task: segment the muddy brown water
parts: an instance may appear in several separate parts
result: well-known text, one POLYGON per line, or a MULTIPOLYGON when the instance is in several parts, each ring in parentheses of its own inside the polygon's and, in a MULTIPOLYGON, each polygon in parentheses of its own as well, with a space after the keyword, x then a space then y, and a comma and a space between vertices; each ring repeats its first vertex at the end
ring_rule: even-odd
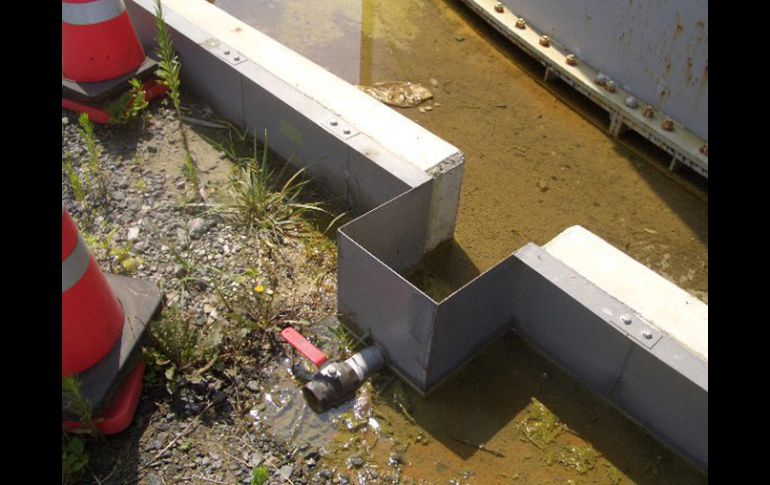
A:
MULTIPOLYGON (((456 1, 428 0, 329 0, 324 2, 217 0, 217 6, 259 29, 353 84, 371 84, 381 81, 416 81, 432 90, 434 97, 419 108, 393 108, 458 147, 465 155, 465 172, 454 240, 439 248, 411 278, 439 299, 529 242, 542 245, 571 225, 580 224, 702 300, 708 303, 708 192, 688 189, 658 169, 669 161, 652 150, 644 159, 597 127, 606 123, 606 115, 558 85, 543 87, 541 66, 513 47, 456 1)), ((427 399, 408 398, 414 423, 394 404, 390 390, 375 387, 375 413, 388 422, 388 439, 380 438, 368 454, 385 474, 390 446, 411 442, 404 455, 403 475, 432 482, 521 483, 628 483, 700 483, 706 479, 610 406, 591 395, 513 335, 502 338, 427 399), (558 439, 578 445, 591 444, 603 457, 585 474, 560 463, 548 464, 548 454, 523 438, 516 425, 535 397, 578 434, 561 433, 558 439), (501 453, 503 458, 460 442, 478 443, 501 453), (415 443, 420 432, 428 438, 415 443)), ((353 451, 330 445, 330 460, 344 466, 344 458, 353 451)), ((339 444, 350 438, 340 431, 331 442, 339 444)))

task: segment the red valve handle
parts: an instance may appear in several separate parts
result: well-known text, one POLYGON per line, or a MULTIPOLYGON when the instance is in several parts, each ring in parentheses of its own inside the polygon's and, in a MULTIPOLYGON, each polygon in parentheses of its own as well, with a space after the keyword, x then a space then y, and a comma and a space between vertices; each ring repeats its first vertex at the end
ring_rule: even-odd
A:
POLYGON ((287 327, 281 331, 281 336, 301 354, 308 359, 318 368, 319 368, 328 360, 325 354, 306 339, 298 332, 291 327, 287 327))

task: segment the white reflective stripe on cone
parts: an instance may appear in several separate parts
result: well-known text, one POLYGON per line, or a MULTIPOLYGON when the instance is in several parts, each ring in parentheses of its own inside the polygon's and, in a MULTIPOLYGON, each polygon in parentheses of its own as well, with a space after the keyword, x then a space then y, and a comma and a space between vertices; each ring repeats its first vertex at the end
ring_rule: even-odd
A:
POLYGON ((126 9, 123 0, 95 0, 95 1, 83 3, 72 3, 62 2, 62 22, 72 25, 92 25, 108 21, 122 14, 126 9))
POLYGON ((83 276, 87 270, 90 263, 90 254, 86 244, 80 236, 78 236, 78 241, 73 251, 62 263, 62 293, 64 293, 77 283, 83 276))

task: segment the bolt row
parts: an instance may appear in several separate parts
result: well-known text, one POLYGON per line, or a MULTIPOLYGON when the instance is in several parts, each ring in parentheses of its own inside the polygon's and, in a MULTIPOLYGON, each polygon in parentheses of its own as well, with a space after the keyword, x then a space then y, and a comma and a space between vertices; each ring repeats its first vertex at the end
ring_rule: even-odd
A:
MULTIPOLYGON (((599 73, 594 81, 597 85, 601 86, 607 91, 611 93, 616 92, 617 86, 615 82, 603 73, 599 73)), ((675 125, 673 120, 665 117, 660 126, 665 130, 670 132, 674 131, 675 125)), ((625 105, 632 109, 636 109, 639 104, 637 100, 634 96, 628 96, 625 100, 625 105)), ((642 109, 642 115, 649 119, 654 119, 654 109, 649 104, 642 109)), ((566 65, 577 66, 577 56, 571 53, 565 56, 566 65)), ((542 35, 539 40, 539 44, 544 47, 549 47, 552 41, 548 35, 542 35)), ((526 19, 518 17, 515 24, 516 28, 521 29, 526 29, 526 19)), ((495 3, 495 11, 499 13, 504 13, 504 6, 502 2, 495 3)), ((708 147, 706 143, 700 149, 701 154, 708 156, 708 147)))

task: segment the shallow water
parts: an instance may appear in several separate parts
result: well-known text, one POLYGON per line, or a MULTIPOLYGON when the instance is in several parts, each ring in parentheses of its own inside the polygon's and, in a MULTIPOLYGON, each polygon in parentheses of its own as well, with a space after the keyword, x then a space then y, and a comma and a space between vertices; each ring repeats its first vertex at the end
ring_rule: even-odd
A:
MULTIPOLYGON (((322 2, 295 0, 217 0, 216 5, 273 37, 353 84, 370 84, 381 81, 413 81, 432 89, 433 99, 421 105, 432 109, 393 108, 463 150, 466 163, 455 238, 437 251, 412 279, 441 297, 530 241, 542 245, 571 225, 580 224, 706 302, 708 298, 708 195, 687 190, 654 167, 669 162, 664 159, 647 162, 594 126, 607 118, 567 91, 561 99, 540 83, 542 67, 508 44, 458 2, 438 0, 329 0, 322 2), (577 112, 567 104, 584 106, 577 112)), ((456 480, 460 483, 629 483, 706 483, 705 478, 610 406, 582 388, 511 334, 496 342, 427 399, 420 399, 395 380, 388 385, 385 373, 374 381, 374 415, 381 427, 378 435, 367 425, 353 432, 339 431, 341 424, 331 419, 312 432, 329 440, 326 458, 345 470, 350 455, 363 453, 377 468, 363 467, 382 476, 395 473, 436 484, 456 480), (555 460, 553 451, 543 450, 522 436, 516 425, 532 410, 534 397, 578 435, 563 431, 554 439, 566 447, 590 445, 603 456, 584 474, 555 460), (400 472, 387 463, 393 451, 404 456, 400 472), (471 446, 480 444, 504 457, 471 446)), ((302 410, 285 410, 286 416, 302 416, 302 410)), ((296 393, 296 383, 284 389, 296 393)), ((353 468, 351 477, 363 472, 353 468)))
MULTIPOLYGON (((367 384, 372 406, 370 415, 356 416, 353 400, 318 416, 308 409, 299 388, 309 374, 295 371, 302 362, 297 355, 278 366, 273 384, 263 391, 261 404, 252 411, 252 416, 269 426, 272 433, 300 445, 309 444, 320 448, 327 467, 333 467, 358 483, 373 483, 372 476, 387 480, 398 477, 408 483, 479 483, 650 483, 673 484, 707 483, 707 479, 621 414, 612 406, 584 389, 566 374, 512 333, 507 333, 426 399, 421 398, 385 370, 367 384), (353 466, 359 457, 362 463, 360 467, 353 466)), ((321 347, 334 346, 326 327, 317 327, 307 336, 321 347)), ((342 351, 332 349, 332 357, 342 351)))

